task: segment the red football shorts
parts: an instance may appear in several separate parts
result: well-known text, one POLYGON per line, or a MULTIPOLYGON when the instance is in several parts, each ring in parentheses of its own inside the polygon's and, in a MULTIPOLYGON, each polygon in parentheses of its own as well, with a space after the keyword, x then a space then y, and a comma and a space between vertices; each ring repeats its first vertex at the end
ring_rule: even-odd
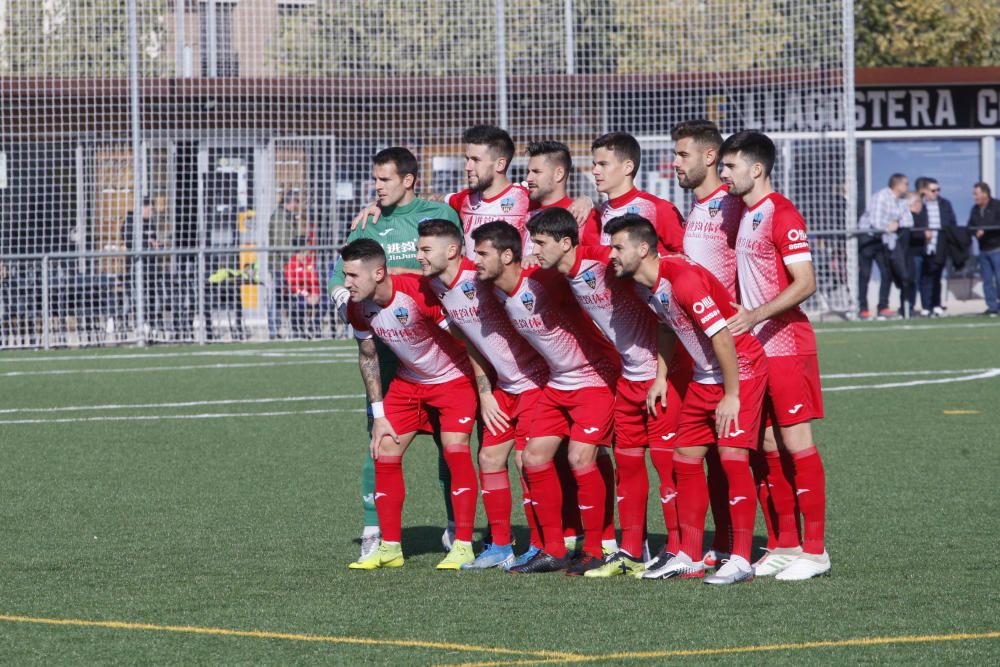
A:
POLYGON ((570 438, 570 440, 595 445, 606 445, 610 443, 612 435, 615 398, 610 389, 604 386, 590 387, 574 390, 561 390, 548 386, 541 391, 535 406, 530 428, 531 437, 557 436, 570 438))
POLYGON ((823 418, 823 407, 819 369, 817 356, 814 354, 786 356, 768 357, 767 399, 765 403, 765 424, 770 425, 776 423, 780 426, 789 426, 815 419, 823 418))
POLYGON ((438 384, 422 384, 403 379, 397 376, 391 382, 384 400, 385 414, 398 435, 413 432, 433 433, 432 418, 436 417, 442 432, 472 433, 478 409, 477 394, 471 381, 465 377, 438 384))
POLYGON ((639 381, 629 380, 623 377, 618 380, 615 400, 614 423, 615 446, 621 448, 651 447, 656 448, 672 448, 679 420, 682 399, 682 395, 669 377, 667 385, 667 408, 657 404, 654 416, 650 414, 647 408, 646 398, 653 380, 639 381))
POLYGON ((740 410, 738 416, 738 429, 730 426, 730 433, 717 438, 715 427, 715 412, 718 404, 724 395, 723 384, 703 384, 695 382, 690 383, 682 405, 675 447, 686 447, 716 444, 725 447, 756 449, 758 445, 763 403, 767 382, 767 376, 761 375, 747 380, 741 380, 739 388, 740 410))
POLYGON ((508 416, 508 428, 494 435, 484 426, 482 443, 482 447, 489 447, 505 443, 514 440, 516 451, 523 451, 531 431, 531 425, 535 406, 542 392, 542 389, 532 389, 519 394, 511 394, 499 388, 494 388, 493 394, 501 410, 508 416))

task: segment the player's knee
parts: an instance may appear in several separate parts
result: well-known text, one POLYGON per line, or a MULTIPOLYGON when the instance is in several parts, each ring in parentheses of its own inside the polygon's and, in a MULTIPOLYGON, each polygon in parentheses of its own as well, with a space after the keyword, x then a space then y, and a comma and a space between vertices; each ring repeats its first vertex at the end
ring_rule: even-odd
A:
POLYGON ((598 453, 598 448, 593 446, 585 446, 571 447, 568 453, 568 461, 571 468, 578 468, 592 464, 596 462, 598 453))
POLYGON ((508 456, 504 447, 487 447, 480 450, 478 460, 481 472, 500 472, 506 469, 508 456))

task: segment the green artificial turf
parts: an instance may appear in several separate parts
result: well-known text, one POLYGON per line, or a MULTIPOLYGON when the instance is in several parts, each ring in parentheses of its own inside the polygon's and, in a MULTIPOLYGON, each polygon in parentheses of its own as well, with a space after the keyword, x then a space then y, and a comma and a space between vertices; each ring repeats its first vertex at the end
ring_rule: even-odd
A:
MULTIPOLYGON (((587 580, 554 575, 515 577, 501 572, 437 573, 444 516, 432 442, 422 437, 410 450, 405 463, 408 493, 404 516, 404 569, 358 573, 345 568, 356 556, 361 517, 358 477, 366 441, 355 350, 350 342, 0 353, 0 480, 4 498, 0 511, 0 661, 10 664, 168 663, 343 664, 507 663, 581 658, 583 664, 643 664, 668 661, 764 663, 897 662, 986 663, 1000 658, 997 636, 894 644, 807 646, 863 638, 995 633, 1000 630, 997 563, 1000 376, 957 381, 1000 366, 1000 323, 983 318, 956 318, 906 327, 899 322, 817 326, 827 417, 813 428, 827 467, 828 547, 834 564, 832 576, 795 585, 764 579, 720 590, 694 581, 587 580), (768 652, 679 656, 663 652, 806 643, 768 652), (167 626, 287 633, 289 637, 207 634, 167 626), (156 627, 48 624, 38 619, 145 624, 156 627)), ((663 541, 659 509, 651 504, 649 524, 654 549, 663 541)), ((515 530, 524 544, 523 516, 515 502, 515 530)))

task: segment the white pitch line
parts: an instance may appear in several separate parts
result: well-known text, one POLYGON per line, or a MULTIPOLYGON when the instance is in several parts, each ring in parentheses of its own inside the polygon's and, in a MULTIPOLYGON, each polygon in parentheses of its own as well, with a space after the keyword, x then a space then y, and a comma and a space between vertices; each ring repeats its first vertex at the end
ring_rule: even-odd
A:
POLYGON ((0 414, 72 412, 111 410, 197 407, 213 405, 241 405, 275 403, 310 402, 360 398, 364 398, 365 394, 349 394, 345 395, 330 395, 262 398, 250 399, 228 399, 197 401, 132 404, 108 404, 81 406, 69 406, 38 408, 12 408, 0 409, 0 414))
POLYGON ((825 387, 821 390, 825 393, 830 392, 856 390, 897 388, 918 386, 923 385, 944 384, 994 378, 1000 376, 1000 368, 995 368, 976 374, 967 376, 937 379, 917 380, 906 382, 862 385, 853 385, 834 387, 829 388, 825 387))
POLYGON ((85 360, 151 359, 158 358, 273 356, 296 356, 336 354, 356 352, 356 346, 333 345, 322 348, 253 348, 226 350, 211 350, 189 351, 185 350, 150 352, 117 353, 110 351, 104 354, 32 356, 5 358, 2 363, 59 362, 85 360))
POLYGON ((969 373, 980 373, 988 371, 996 370, 991 368, 977 368, 975 369, 955 369, 933 370, 899 371, 869 372, 830 374, 822 374, 822 380, 833 379, 848 379, 870 377, 915 376, 930 375, 953 375, 969 373))
POLYGON ((36 419, 0 420, 0 426, 13 425, 61 424, 68 423, 144 421, 177 420, 197 420, 243 418, 272 417, 283 416, 337 413, 365 413, 364 407, 357 409, 319 409, 296 411, 282 411, 247 413, 207 413, 187 415, 145 415, 123 416, 106 416, 79 418, 36 419))
POLYGON ((874 333, 908 331, 959 329, 991 328, 1000 327, 1000 322, 983 322, 981 323, 924 324, 903 324, 883 326, 859 326, 839 328, 826 328, 814 325, 814 330, 817 334, 822 333, 826 334, 849 333, 874 333))
POLYGON ((244 363, 225 363, 198 365, 151 366, 128 368, 96 368, 74 369, 59 369, 24 371, 11 371, 0 373, 0 377, 25 377, 55 375, 88 374, 106 374, 187 370, 232 369, 288 366, 296 366, 318 364, 330 364, 349 363, 356 361, 356 357, 342 358, 333 358, 296 361, 244 363))

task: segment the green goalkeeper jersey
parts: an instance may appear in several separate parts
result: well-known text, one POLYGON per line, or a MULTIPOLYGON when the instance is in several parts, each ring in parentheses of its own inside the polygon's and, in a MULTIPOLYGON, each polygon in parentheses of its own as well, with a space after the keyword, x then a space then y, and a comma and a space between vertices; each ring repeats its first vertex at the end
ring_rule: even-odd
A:
MULTIPOLYGON (((377 224, 367 224, 363 229, 360 225, 347 237, 347 243, 364 238, 372 239, 378 242, 386 252, 388 268, 404 268, 419 271, 420 266, 416 259, 416 255, 419 223, 429 219, 444 219, 452 222, 461 230, 461 224, 456 212, 448 204, 416 198, 407 205, 390 207, 383 210, 377 224)), ((342 262, 339 257, 329 281, 329 288, 345 284, 342 262)))

